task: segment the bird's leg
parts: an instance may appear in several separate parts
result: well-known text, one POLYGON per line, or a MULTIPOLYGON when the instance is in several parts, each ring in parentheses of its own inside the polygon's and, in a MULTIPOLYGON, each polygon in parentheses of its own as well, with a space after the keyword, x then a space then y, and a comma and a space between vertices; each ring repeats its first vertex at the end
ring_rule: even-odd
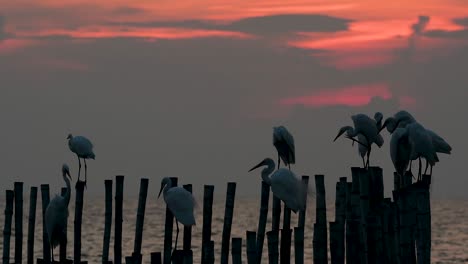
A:
POLYGON ((409 167, 409 172, 412 173, 412 160, 410 160, 409 167))
POLYGON ((288 164, 288 167, 290 171, 291 169, 290 168, 290 164, 288 164))
POLYGON ((426 165, 424 173, 425 176, 427 173, 427 171, 429 164, 426 158, 426 165))
POLYGON ((422 165, 421 157, 419 157, 419 163, 418 178, 418 182, 420 178, 421 177, 422 165))
POLYGON ((432 177, 432 172, 433 166, 432 164, 430 167, 430 174, 432 177))
POLYGON ((346 138, 347 138, 362 145, 362 146, 366 146, 364 147, 369 148, 369 146, 368 145, 363 143, 356 139, 350 136, 346 136, 346 138))
POLYGON ((77 182, 81 181, 80 180, 81 165, 80 157, 77 155, 79 163, 79 169, 77 182))
POLYGON ((87 178, 87 168, 86 159, 84 159, 85 167, 85 186, 86 188, 87 178))
POLYGON ((172 253, 171 258, 172 259, 177 249, 178 238, 179 232, 178 222, 176 219, 176 226, 177 230, 176 235, 176 239, 174 249, 172 253))
POLYGON ((279 171, 280 166, 280 157, 278 152, 278 164, 277 162, 278 166, 277 165, 279 171))
MULTIPOLYGON (((366 164, 364 156, 362 156, 363 168, 366 168, 366 164)), ((353 142, 354 144, 354 141, 353 142)))

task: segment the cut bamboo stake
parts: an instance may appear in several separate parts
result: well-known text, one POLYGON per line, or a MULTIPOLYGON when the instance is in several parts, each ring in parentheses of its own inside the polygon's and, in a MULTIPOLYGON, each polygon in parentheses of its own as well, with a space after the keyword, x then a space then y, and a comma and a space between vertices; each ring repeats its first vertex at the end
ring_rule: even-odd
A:
POLYGON ((236 187, 236 182, 229 182, 227 186, 226 200, 225 205, 225 209, 224 222, 222 235, 221 254, 221 264, 227 264, 229 257, 229 251, 231 236, 231 229, 233 218, 234 207, 236 187))
POLYGON ((248 264, 255 264, 257 263, 257 259, 256 240, 256 232, 252 231, 246 231, 246 245, 248 264))
POLYGON ((135 233, 134 249, 133 253, 137 255, 141 254, 141 248, 143 236, 143 231, 145 212, 147 196, 149 179, 145 178, 142 178, 140 183, 140 187, 138 204, 136 224, 135 233))
POLYGON ((103 264, 107 264, 109 260, 109 254, 110 238, 111 234, 112 216, 112 191, 113 193, 112 187, 113 183, 112 180, 106 180, 104 181, 105 187, 105 223, 103 241, 103 247, 102 262, 103 264))
POLYGON ((161 252, 153 252, 152 254, 151 252, 151 256, 150 263, 153 264, 159 264, 163 263, 161 261, 161 252))
POLYGON ((263 247, 265 235, 267 218, 268 213, 269 199, 270 187, 266 182, 262 181, 261 194, 260 214, 257 232, 257 241, 256 241, 258 260, 258 264, 260 264, 262 259, 263 251, 263 247))
MULTIPOLYGON (((184 226, 183 246, 183 249, 186 251, 191 251, 191 241, 192 227, 190 226, 184 226)), ((192 185, 190 184, 187 184, 183 185, 184 190, 185 189, 191 193, 192 193, 192 185)), ((192 256, 193 258, 193 254, 192 252, 192 256)))
POLYGON ((361 259, 361 264, 366 264, 367 262, 368 249, 367 238, 367 218, 369 211, 369 200, 370 178, 370 173, 364 169, 359 170, 359 177, 360 205, 361 213, 360 211, 361 233, 360 238, 362 252, 361 259))
POLYGON ((325 264, 328 263, 327 244, 327 229, 326 206, 326 197, 324 181, 324 175, 315 175, 316 197, 316 222, 314 225, 313 246, 314 252, 314 263, 320 264, 323 263, 325 264))
POLYGON ((203 212, 203 216, 202 239, 202 263, 209 263, 210 259, 208 258, 210 257, 205 255, 205 252, 209 252, 209 249, 205 248, 211 243, 211 234, 212 212, 213 197, 214 189, 214 185, 204 185, 204 195, 203 212))
POLYGON ((273 194, 272 213, 272 230, 278 230, 280 229, 280 225, 281 207, 281 200, 274 195, 273 194))
POLYGON ((291 209, 284 205, 283 225, 283 229, 281 230, 280 259, 280 263, 288 263, 290 262, 291 254, 291 238, 292 232, 290 226, 291 213, 291 209))
POLYGON ((30 192, 29 217, 28 215, 28 237, 27 244, 28 242, 27 249, 27 263, 30 264, 34 264, 34 251, 35 229, 36 212, 37 198, 37 187, 31 187, 30 192))
POLYGON ((8 264, 10 260, 10 247, 11 229, 13 212, 14 202, 14 191, 12 190, 6 190, 6 197, 5 218, 3 236, 3 262, 4 264, 8 264))
MULTIPOLYGON (((165 228, 164 244, 164 248, 163 263, 166 264, 170 264, 171 260, 172 250, 172 243, 173 227, 173 223, 174 217, 170 210, 168 206, 166 206, 165 228)), ((171 177, 172 187, 178 186, 177 185, 179 180, 175 177, 171 177)))
POLYGON ((23 182, 14 182, 14 188, 15 196, 14 194, 15 204, 15 210, 14 214, 15 218, 15 263, 22 264, 22 257, 23 235, 23 182))
POLYGON ((304 262, 304 228, 302 227, 296 227, 294 228, 294 232, 295 258, 295 263, 298 264, 303 264, 304 262))
MULTIPOLYGON (((66 263, 67 261, 67 239, 67 232, 64 233, 64 238, 60 243, 59 255, 59 259, 61 263, 66 263)), ((66 186, 61 189, 61 196, 63 197, 65 194, 67 190, 66 186)), ((67 220, 65 223, 64 230, 69 230, 67 229, 68 225, 68 218, 67 216, 67 220)))
POLYGON ((279 230, 273 230, 266 233, 268 242, 268 254, 269 264, 278 264, 279 253, 278 249, 279 235, 279 230))
POLYGON ((74 263, 81 263, 81 238, 82 218, 83 205, 84 195, 84 191, 85 183, 81 181, 78 181, 76 185, 76 190, 75 209, 74 232, 74 263))
POLYGON ((43 260, 46 264, 51 262, 51 256, 50 245, 48 241, 48 237, 45 222, 45 212, 49 203, 50 199, 49 190, 49 185, 47 184, 41 184, 41 190, 42 206, 42 210, 43 230, 43 260))
POLYGON ((303 199, 304 205, 304 210, 299 211, 298 226, 304 229, 305 225, 305 221, 307 208, 308 187, 309 180, 309 176, 305 175, 303 175, 302 178, 302 182, 304 190, 305 190, 303 199))
POLYGON ((345 253, 345 233, 346 207, 346 200, 347 178, 345 177, 341 177, 339 182, 337 182, 336 187, 335 213, 335 221, 336 223, 334 227, 337 233, 335 238, 336 248, 335 263, 344 263, 345 253))
POLYGON ((431 180, 431 175, 423 175, 423 181, 419 184, 417 192, 417 218, 419 237, 417 245, 418 245, 418 264, 421 263, 423 264, 430 263, 431 257, 431 224, 430 201, 430 197, 429 188, 431 180))
POLYGON ((118 175, 116 178, 116 183, 115 206, 115 223, 114 228, 115 226, 114 237, 114 264, 122 264, 122 233, 123 211, 123 202, 124 180, 124 176, 118 175))
POLYGON ((232 260, 233 264, 242 264, 242 238, 232 238, 232 260))
POLYGON ((346 263, 360 263, 361 256, 360 252, 360 243, 356 242, 360 240, 360 213, 359 180, 359 172, 361 168, 355 167, 351 167, 352 175, 352 183, 347 184, 347 203, 349 207, 347 211, 348 215, 346 218, 346 263))
POLYGON ((329 222, 330 242, 330 250, 331 264, 336 264, 341 262, 339 262, 338 253, 338 249, 339 245, 338 244, 339 236, 339 232, 338 228, 339 224, 338 222, 329 222))

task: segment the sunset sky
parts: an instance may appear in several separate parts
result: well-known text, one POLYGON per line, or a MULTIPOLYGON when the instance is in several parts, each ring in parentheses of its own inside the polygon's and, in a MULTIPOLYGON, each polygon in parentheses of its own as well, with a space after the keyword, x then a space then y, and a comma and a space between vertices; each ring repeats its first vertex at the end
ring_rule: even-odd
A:
MULTIPOLYGON (((362 165, 355 146, 345 140, 332 141, 341 126, 351 125, 350 115, 361 112, 372 115, 379 110, 387 117, 400 109, 410 110, 420 122, 446 139, 454 148, 452 156, 441 155, 441 161, 434 169, 434 193, 436 197, 467 198, 468 179, 464 166, 468 161, 467 117, 468 79, 468 2, 464 0, 386 1, 365 0, 257 1, 198 0, 194 1, 141 0, 137 1, 45 0, 0 0, 0 139, 0 184, 11 189, 14 181, 24 181, 27 187, 49 182, 53 189, 63 185, 60 175, 61 163, 66 162, 77 172, 77 160, 68 149, 66 138, 69 133, 87 136, 95 143, 96 160, 88 163, 89 174, 88 191, 94 195, 104 192, 103 180, 118 174, 125 174, 129 194, 135 194, 141 176, 151 178, 150 186, 155 193, 163 176, 177 176, 185 183, 194 183, 201 193, 201 184, 214 184, 219 186, 216 192, 221 195, 227 181, 237 181, 241 195, 257 195, 261 180, 258 172, 246 173, 249 168, 267 156, 277 159, 272 143, 272 126, 285 124, 296 138, 297 164, 292 169, 299 175, 326 174, 327 191, 332 196, 337 178, 350 175, 350 166, 362 165)), ((387 196, 391 190, 393 174, 388 145, 391 137, 384 131, 385 146, 374 151, 371 163, 384 167, 387 196)))

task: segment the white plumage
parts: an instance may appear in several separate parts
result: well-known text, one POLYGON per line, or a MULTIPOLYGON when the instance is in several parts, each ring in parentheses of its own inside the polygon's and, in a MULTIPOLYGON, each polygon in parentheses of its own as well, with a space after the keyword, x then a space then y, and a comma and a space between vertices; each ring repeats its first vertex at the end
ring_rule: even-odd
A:
POLYGON ((291 170, 284 168, 279 169, 275 171, 275 164, 273 160, 269 158, 266 158, 256 166, 249 170, 249 172, 258 168, 262 166, 268 166, 262 170, 261 174, 262 180, 269 184, 274 195, 285 203, 286 206, 296 213, 300 210, 304 210, 305 206, 304 199, 305 190, 302 183, 295 175, 291 170))
POLYGON ((280 166, 280 157, 282 161, 283 159, 283 163, 290 168, 290 164, 295 164, 295 146, 293 137, 289 131, 283 126, 279 126, 277 127, 273 127, 273 143, 278 153, 278 170, 280 166))
POLYGON ((407 130, 406 128, 397 128, 392 135, 390 143, 390 155, 394 166, 397 173, 402 177, 407 170, 411 160, 410 158, 411 152, 411 146, 409 142, 407 130))
POLYGON ((84 161, 85 165, 85 183, 86 185, 87 177, 87 168, 86 159, 95 159, 95 155, 93 151, 93 145, 90 140, 85 137, 81 136, 75 136, 75 137, 71 134, 69 134, 67 138, 68 140, 68 145, 70 150, 77 155, 79 163, 79 166, 78 181, 80 180, 81 164, 81 157, 84 161))
POLYGON ((49 242, 50 243, 52 259, 53 261, 53 249, 62 241, 66 238, 66 229, 65 229, 68 217, 68 207, 70 199, 71 192, 70 181, 67 177, 71 177, 68 166, 65 163, 62 168, 62 175, 67 187, 67 190, 63 197, 58 195, 55 196, 49 203, 46 209, 45 216, 45 224, 49 242))

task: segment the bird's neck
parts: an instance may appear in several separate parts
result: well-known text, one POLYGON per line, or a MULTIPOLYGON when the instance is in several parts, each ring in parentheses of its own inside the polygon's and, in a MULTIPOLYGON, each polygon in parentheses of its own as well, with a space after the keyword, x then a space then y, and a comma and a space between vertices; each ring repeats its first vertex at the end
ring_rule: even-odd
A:
POLYGON ((275 168, 275 164, 274 163, 272 164, 268 164, 268 167, 262 170, 261 176, 263 181, 270 185, 271 185, 271 180, 269 176, 273 172, 275 168))
POLYGON ((66 184, 67 189, 64 195, 64 197, 67 207, 68 205, 70 200, 71 192, 71 186, 70 181, 66 175, 63 176, 63 177, 66 184))
POLYGON ((166 195, 169 189, 172 188, 172 181, 172 180, 168 182, 170 183, 167 183, 163 190, 163 196, 166 197, 166 195))

